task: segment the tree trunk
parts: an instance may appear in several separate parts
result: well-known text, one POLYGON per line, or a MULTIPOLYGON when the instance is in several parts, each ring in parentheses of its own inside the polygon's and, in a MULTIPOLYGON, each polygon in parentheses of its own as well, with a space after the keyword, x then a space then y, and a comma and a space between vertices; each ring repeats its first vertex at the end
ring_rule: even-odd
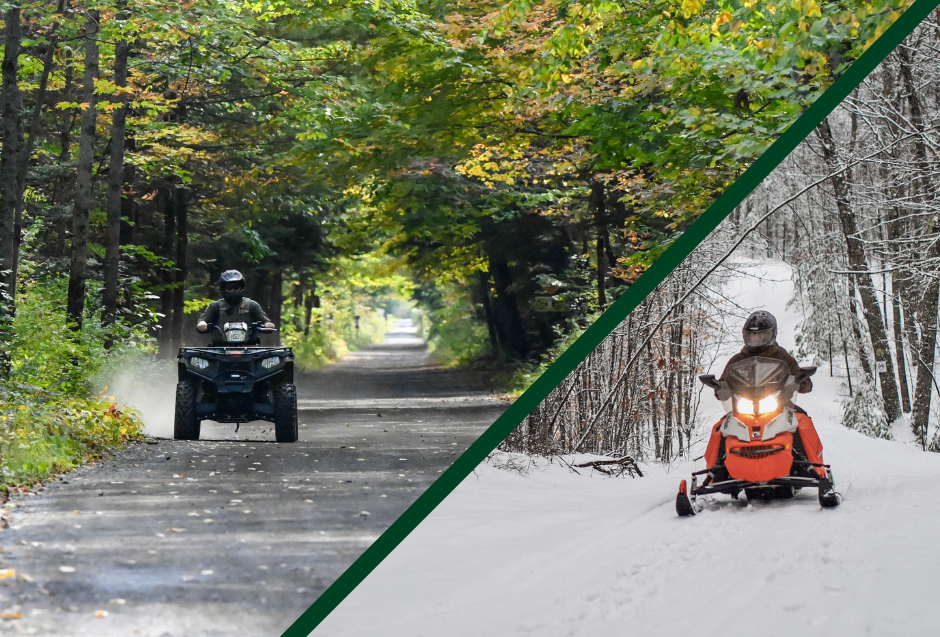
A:
POLYGON ((173 294, 171 348, 171 354, 181 348, 185 316, 184 304, 185 298, 185 284, 188 274, 187 252, 188 248, 188 212, 186 198, 186 188, 175 188, 176 235, 175 270, 173 294))
POLYGON ((298 275, 298 281, 294 288, 292 305, 294 310, 293 321, 294 328, 297 332, 301 332, 303 328, 301 308, 304 306, 304 300, 307 274, 301 272, 298 275))
POLYGON ((484 271, 479 271, 478 274, 481 301, 487 326, 489 337, 491 353, 494 358, 500 355, 499 343, 497 333, 490 297, 490 286, 489 277, 484 271))
MULTIPOLYGON (((160 329, 158 334, 159 354, 160 358, 167 359, 171 358, 172 346, 173 292, 175 280, 175 267, 168 267, 163 269, 162 275, 164 288, 161 293, 161 310, 160 329)), ((173 260, 175 253, 174 249, 176 234, 176 207, 175 188, 172 184, 161 188, 159 196, 163 199, 164 221, 163 256, 169 261, 173 260)))
POLYGON ((272 272, 271 281, 271 291, 270 295, 271 303, 271 312, 269 316, 272 322, 278 330, 274 335, 275 345, 281 345, 280 330, 282 320, 283 304, 284 300, 283 295, 283 268, 277 268, 272 272))
MULTIPOLYGON (((885 329, 885 324, 870 276, 868 262, 858 235, 857 221, 848 198, 848 186, 842 173, 838 173, 830 179, 834 191, 842 233, 845 238, 850 269, 858 274, 853 275, 860 292, 864 315, 871 339, 876 361, 884 365, 885 371, 878 373, 886 415, 890 424, 901 416, 901 408, 891 353, 885 329)), ((831 173, 839 169, 837 153, 828 118, 817 127, 816 132, 821 142, 824 159, 831 173)))
POLYGON ((490 258, 490 272, 493 280, 496 293, 494 301, 494 306, 498 336, 502 339, 504 351, 513 357, 520 360, 525 358, 528 354, 528 344, 523 322, 518 307, 515 296, 510 289, 512 282, 509 265, 503 260, 490 258))
POLYGON ((320 299, 316 292, 316 282, 310 285, 310 291, 305 302, 305 318, 304 337, 309 336, 313 309, 320 307, 320 299))
MULTIPOLYGON (((111 142, 106 209, 107 217, 105 238, 104 281, 103 300, 105 324, 112 324, 116 319, 120 258, 121 221, 124 204, 123 197, 127 104, 126 95, 119 92, 111 99, 116 106, 112 111, 111 142)), ((129 44, 125 39, 115 42, 114 82, 117 87, 123 88, 127 87, 129 44)), ((126 21, 126 3, 122 1, 119 5, 118 21, 126 21)))
POLYGON ((88 226, 91 206, 92 177, 97 113, 96 107, 95 82, 99 72, 99 48, 97 40, 99 15, 97 11, 89 11, 86 24, 85 47, 85 66, 82 102, 86 105, 82 112, 75 196, 72 219, 73 230, 67 308, 68 319, 77 329, 81 329, 86 293, 88 226))
POLYGON ((606 288, 607 268, 607 255, 606 248, 607 234, 605 197, 605 186, 601 183, 594 180, 591 184, 591 206, 594 212, 594 222, 597 236, 596 243, 596 260, 597 264, 596 278, 598 305, 603 309, 607 304, 606 288))
MULTIPOLYGON (((918 312, 921 323, 921 334, 911 426, 922 447, 926 449, 935 355, 938 303, 938 294, 940 290, 940 281, 935 273, 926 288, 918 312)), ((923 110, 911 72, 912 62, 910 51, 902 44, 897 50, 900 67, 900 75, 906 95, 910 112, 910 118, 915 131, 928 131, 923 110)), ((922 137, 916 136, 913 141, 915 160, 920 178, 914 182, 918 197, 922 202, 931 202, 934 198, 934 186, 931 177, 933 173, 927 159, 927 147, 922 137)), ((935 234, 939 224, 936 214, 928 222, 927 235, 935 234)), ((940 248, 934 241, 932 258, 940 257, 940 248)))
MULTIPOLYGON (((71 131, 73 123, 73 109, 65 109, 62 113, 62 119, 59 134, 59 142, 60 146, 59 161, 60 166, 65 164, 70 160, 71 152, 70 148, 71 138, 71 131)), ((67 216, 59 213, 56 224, 56 255, 63 258, 66 254, 67 216)), ((67 102, 72 101, 73 80, 73 70, 68 55, 66 55, 64 65, 64 84, 62 96, 62 101, 67 102)), ((67 194, 68 182, 67 178, 60 176, 56 194, 56 202, 60 204, 64 202, 69 198, 67 194)))
POLYGON ((906 413, 911 412, 911 404, 909 392, 909 384, 904 353, 904 345, 902 327, 902 316, 900 290, 902 284, 896 270, 892 274, 892 293, 893 327, 895 346, 895 354, 898 371, 898 375, 901 392, 902 410, 906 413))
POLYGON ((49 77, 53 66, 57 39, 54 34, 58 27, 58 23, 54 23, 47 47, 43 59, 43 65, 36 94, 33 108, 27 130, 26 142, 22 145, 17 164, 17 183, 15 209, 14 234, 14 252, 12 280, 17 281, 19 260, 22 241, 23 217, 25 192, 27 185, 29 162, 42 126, 41 114, 45 103, 49 77))
POLYGON ((923 335, 921 339, 911 426, 922 448, 926 449, 928 422, 931 401, 937 330, 938 296, 940 292, 940 278, 934 276, 928 286, 921 305, 919 314, 921 318, 923 335))
POLYGON ((2 119, 2 149, 0 153, 0 309, 0 319, 3 315, 12 316, 15 310, 15 281, 12 277, 16 269, 15 256, 16 230, 15 226, 17 182, 17 161, 20 149, 22 132, 22 107, 18 79, 18 59, 21 47, 21 10, 17 5, 5 11, 4 55, 2 63, 2 88, 0 92, 0 115, 2 119))

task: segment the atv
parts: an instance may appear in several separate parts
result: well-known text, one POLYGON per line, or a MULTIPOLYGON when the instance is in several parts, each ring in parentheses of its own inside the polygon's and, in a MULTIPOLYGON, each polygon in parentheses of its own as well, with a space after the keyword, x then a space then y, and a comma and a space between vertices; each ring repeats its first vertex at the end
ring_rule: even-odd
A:
POLYGON ((274 332, 275 328, 266 328, 260 323, 233 322, 222 327, 214 326, 213 345, 205 347, 183 347, 178 353, 178 380, 175 405, 174 438, 181 440, 199 440, 201 420, 210 420, 223 423, 235 423, 237 432, 239 424, 255 420, 274 422, 275 437, 278 442, 295 442, 298 438, 298 424, 296 388, 293 383, 294 357, 290 347, 260 347, 260 334, 274 332))
POLYGON ((801 488, 817 488, 819 505, 826 508, 837 506, 842 498, 835 490, 830 465, 822 464, 822 445, 809 416, 792 401, 801 383, 817 372, 815 367, 802 367, 798 374, 792 376, 786 363, 770 358, 752 357, 729 366, 726 380, 718 381, 713 374, 698 377, 704 385, 715 390, 717 398, 725 405, 726 415, 713 427, 705 455, 707 469, 692 473, 691 487, 682 479, 676 501, 676 511, 681 516, 695 515, 705 504, 696 498, 709 494, 730 494, 735 500, 743 492, 749 501, 793 497, 801 488))

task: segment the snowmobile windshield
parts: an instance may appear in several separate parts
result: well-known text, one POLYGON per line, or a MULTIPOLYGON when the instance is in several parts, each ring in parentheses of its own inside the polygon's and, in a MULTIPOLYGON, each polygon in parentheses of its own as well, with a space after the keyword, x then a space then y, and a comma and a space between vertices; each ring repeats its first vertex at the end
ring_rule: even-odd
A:
POLYGON ((732 364, 726 374, 725 378, 729 388, 733 393, 750 400, 761 400, 772 393, 783 389, 790 375, 787 364, 779 360, 761 357, 752 357, 732 364))

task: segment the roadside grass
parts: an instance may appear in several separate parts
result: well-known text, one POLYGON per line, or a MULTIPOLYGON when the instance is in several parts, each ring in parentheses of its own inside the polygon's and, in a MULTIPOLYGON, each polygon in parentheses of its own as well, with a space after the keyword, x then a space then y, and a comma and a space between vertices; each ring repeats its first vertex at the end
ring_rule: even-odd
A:
MULTIPOLYGON (((95 382, 101 371, 124 355, 124 349, 105 349, 106 333, 94 308, 90 308, 82 330, 76 331, 67 325, 65 311, 66 279, 53 277, 29 281, 18 296, 17 312, 5 330, 9 360, 9 374, 0 380, 0 488, 6 489, 43 480, 92 460, 104 457, 108 451, 142 435, 143 423, 136 414, 118 410, 112 397, 106 395, 106 389, 95 382)), ((142 336, 135 327, 119 326, 125 336, 142 336)))

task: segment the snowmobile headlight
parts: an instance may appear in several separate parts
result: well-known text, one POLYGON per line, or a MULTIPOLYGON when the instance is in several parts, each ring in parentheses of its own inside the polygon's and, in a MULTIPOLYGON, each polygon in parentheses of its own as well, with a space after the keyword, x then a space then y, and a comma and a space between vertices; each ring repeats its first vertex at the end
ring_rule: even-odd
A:
POLYGON ((758 410, 759 414, 765 414, 775 412, 779 405, 777 400, 776 393, 766 397, 758 402, 758 410))
POLYGON ((190 362, 191 366, 198 369, 204 369, 208 368, 210 364, 208 360, 198 357, 191 357, 190 362))
POLYGON ((754 405, 752 401, 748 399, 744 398, 739 398, 736 405, 736 412, 744 414, 754 414, 754 405))
POLYGON ((275 367, 280 364, 280 357, 275 356, 264 359, 261 363, 261 366, 266 369, 271 369, 275 367))

